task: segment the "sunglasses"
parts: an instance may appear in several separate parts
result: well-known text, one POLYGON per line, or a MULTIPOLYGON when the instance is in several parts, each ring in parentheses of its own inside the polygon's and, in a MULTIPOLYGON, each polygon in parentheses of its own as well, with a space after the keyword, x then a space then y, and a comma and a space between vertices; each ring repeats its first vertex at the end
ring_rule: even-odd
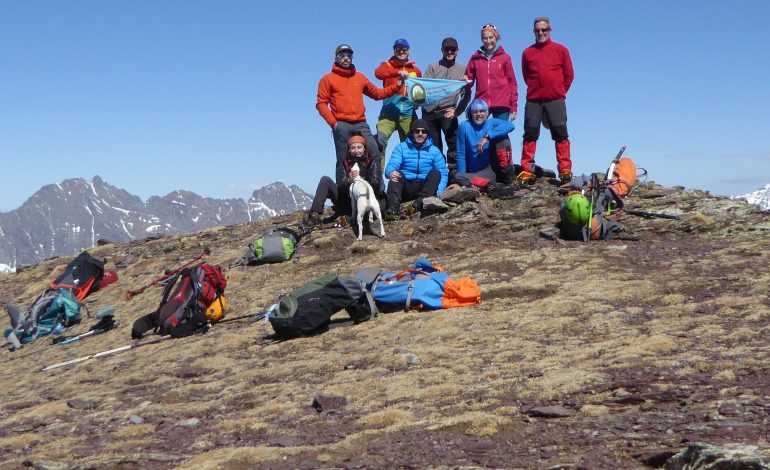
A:
POLYGON ((425 129, 423 129, 417 128, 413 130, 414 135, 415 134, 423 134, 427 135, 428 133, 429 132, 425 129))
POLYGON ((353 55, 352 53, 348 52, 342 52, 340 53, 335 56, 339 59, 352 59, 353 55))
POLYGON ((444 52, 449 53, 453 53, 457 52, 458 49, 455 47, 445 47, 443 50, 444 52))
POLYGON ((545 33, 551 31, 551 30, 550 26, 549 28, 535 28, 533 31, 536 33, 545 33))
POLYGON ((409 50, 409 48, 399 47, 397 47, 393 50, 397 53, 401 53, 408 52, 409 50))
POLYGON ((498 30, 496 26, 495 25, 490 23, 491 24, 486 24, 481 28, 483 32, 484 29, 490 28, 496 31, 498 30))

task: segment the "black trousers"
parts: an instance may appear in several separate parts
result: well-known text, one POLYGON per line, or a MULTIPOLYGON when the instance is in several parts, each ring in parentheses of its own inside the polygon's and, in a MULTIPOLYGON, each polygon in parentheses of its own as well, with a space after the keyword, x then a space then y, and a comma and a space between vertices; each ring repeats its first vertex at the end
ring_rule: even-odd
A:
POLYGON ((554 101, 538 102, 527 101, 525 109, 524 128, 523 140, 528 142, 537 141, 539 137, 541 123, 550 129, 552 139, 556 142, 560 142, 568 139, 567 120, 567 113, 565 100, 552 100, 554 101))
POLYGON ((395 211, 398 211, 401 203, 431 196, 435 196, 441 179, 441 175, 439 171, 434 169, 429 172, 424 181, 416 180, 406 180, 403 178, 397 182, 389 181, 387 191, 387 209, 395 211))
MULTIPOLYGON (((449 153, 456 154, 456 144, 458 124, 458 120, 456 116, 452 118, 446 118, 442 109, 429 113, 422 112, 422 119, 428 122, 430 126, 428 130, 434 145, 443 153, 443 145, 441 137, 442 131, 447 144, 447 157, 449 153)), ((456 161, 451 162, 456 164, 456 161)))
POLYGON ((324 209, 324 205, 327 199, 332 201, 335 213, 343 215, 349 215, 353 212, 350 204, 349 189, 349 185, 344 182, 338 185, 329 176, 323 176, 319 181, 313 201, 311 205, 310 211, 322 214, 324 209))

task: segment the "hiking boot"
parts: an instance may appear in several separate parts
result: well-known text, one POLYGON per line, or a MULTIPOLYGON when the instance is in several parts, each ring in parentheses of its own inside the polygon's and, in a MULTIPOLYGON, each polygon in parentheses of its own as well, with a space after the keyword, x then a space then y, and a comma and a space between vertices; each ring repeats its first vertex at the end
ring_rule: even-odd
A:
POLYGON ((516 182, 521 185, 530 185, 534 183, 537 178, 535 174, 530 172, 526 170, 522 170, 516 177, 516 182))
POLYGON ((311 229, 322 224, 322 215, 315 212, 311 212, 300 222, 300 226, 304 229, 311 229))
POLYGON ((560 176, 560 180, 563 186, 564 185, 569 184, 572 179, 572 175, 571 171, 567 170, 565 170, 561 172, 560 176))
POLYGON ((399 219, 400 215, 399 211, 391 209, 387 209, 385 212, 384 216, 385 220, 390 222, 395 221, 399 219))

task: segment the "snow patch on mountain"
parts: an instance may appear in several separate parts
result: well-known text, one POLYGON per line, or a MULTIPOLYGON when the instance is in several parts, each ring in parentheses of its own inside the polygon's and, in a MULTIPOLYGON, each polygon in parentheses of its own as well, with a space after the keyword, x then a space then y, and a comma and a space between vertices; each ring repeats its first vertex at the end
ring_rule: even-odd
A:
POLYGON ((760 210, 765 211, 770 210, 770 184, 767 184, 764 188, 757 190, 747 194, 738 196, 734 196, 733 199, 744 199, 751 204, 755 204, 759 206, 760 210))
POLYGON ((277 182, 255 190, 248 201, 241 199, 220 199, 204 197, 187 190, 176 190, 164 196, 152 196, 147 201, 109 184, 96 175, 91 181, 75 178, 42 187, 19 208, 7 213, 0 213, 0 262, 8 267, 35 263, 54 256, 69 256, 94 245, 101 239, 122 243, 147 236, 192 233, 211 227, 255 221, 308 209, 312 200, 309 195, 296 186, 290 186, 277 182))

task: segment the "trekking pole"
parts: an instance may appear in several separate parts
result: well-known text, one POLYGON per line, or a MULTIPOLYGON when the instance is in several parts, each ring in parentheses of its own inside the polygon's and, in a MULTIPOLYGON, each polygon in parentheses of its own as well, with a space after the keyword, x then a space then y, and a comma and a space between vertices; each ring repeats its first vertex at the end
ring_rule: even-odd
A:
POLYGON ((44 372, 58 368, 92 359, 118 353, 123 351, 161 342, 172 337, 171 335, 166 335, 142 342, 139 342, 113 349, 89 355, 63 362, 47 366, 39 371, 44 372))
POLYGON ((53 344, 69 344, 85 338, 107 332, 119 326, 119 322, 113 318, 114 308, 102 309, 96 314, 96 318, 100 320, 96 325, 92 326, 88 332, 69 338, 56 338, 57 341, 53 344))
POLYGON ((245 314, 229 318, 226 318, 217 322, 219 324, 243 319, 248 318, 254 318, 254 322, 258 321, 264 318, 268 314, 269 309, 255 313, 245 314))
POLYGON ((127 291, 125 295, 126 301, 131 300, 134 296, 142 293, 148 288, 164 281, 177 273, 181 271, 185 268, 211 253, 210 249, 208 247, 204 247, 203 253, 197 257, 193 259, 181 266, 170 271, 166 273, 161 277, 152 281, 152 282, 147 285, 140 288, 135 289, 127 291))
POLYGON ((661 213, 633 210, 626 209, 625 212, 626 214, 633 215, 645 218, 658 218, 674 220, 680 220, 680 216, 661 213))

